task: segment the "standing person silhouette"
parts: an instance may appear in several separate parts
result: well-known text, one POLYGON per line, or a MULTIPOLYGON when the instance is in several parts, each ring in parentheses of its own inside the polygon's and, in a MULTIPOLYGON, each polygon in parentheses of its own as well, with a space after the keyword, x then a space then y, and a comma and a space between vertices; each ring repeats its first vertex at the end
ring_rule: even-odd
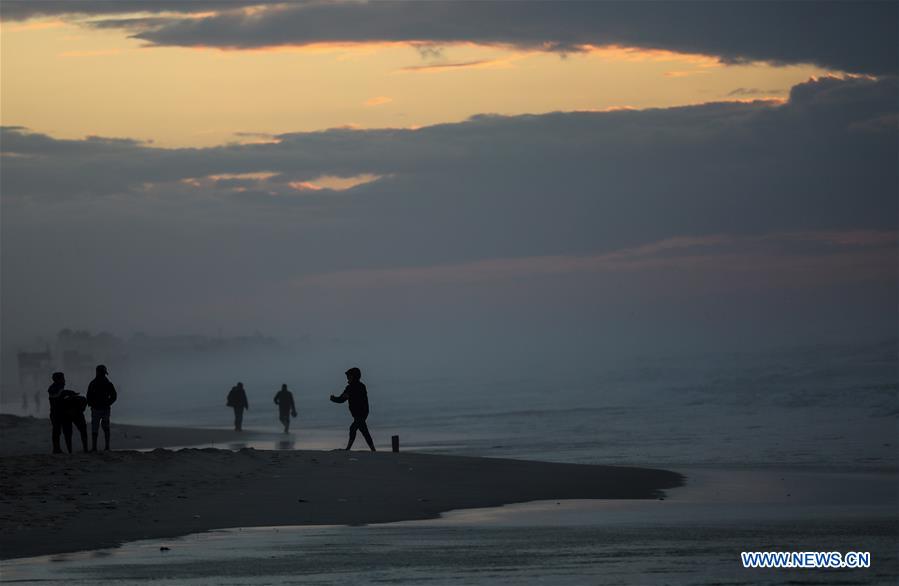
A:
POLYGON ((242 382, 238 382, 230 391, 227 397, 227 401, 226 405, 233 408, 234 412, 234 425, 235 431, 242 431, 243 411, 249 409, 246 393, 242 382))
POLYGON ((96 367, 96 376, 89 384, 86 396, 87 403, 91 408, 92 453, 96 451, 99 426, 103 428, 106 452, 110 449, 110 422, 111 406, 117 399, 117 392, 112 382, 107 378, 108 370, 106 366, 101 364, 96 367))
POLYGON ((279 419, 284 427, 284 434, 289 433, 290 419, 297 416, 293 395, 287 388, 287 384, 282 384, 280 391, 274 397, 274 403, 278 405, 279 411, 279 419))
POLYGON ((353 417, 353 422, 349 429, 349 438, 346 450, 350 450, 354 442, 357 430, 361 432, 372 452, 376 451, 372 438, 367 427, 366 420, 369 413, 369 406, 366 387, 361 381, 361 372, 359 368, 353 367, 345 372, 348 384, 340 396, 331 395, 330 400, 336 403, 348 402, 350 412, 353 417))
POLYGON ((48 395, 50 410, 49 415, 52 427, 51 435, 52 447, 52 454, 62 453, 60 445, 60 435, 62 431, 63 419, 62 407, 59 403, 59 398, 65 387, 66 383, 64 373, 60 372, 54 372, 51 378, 53 382, 48 389, 48 395))

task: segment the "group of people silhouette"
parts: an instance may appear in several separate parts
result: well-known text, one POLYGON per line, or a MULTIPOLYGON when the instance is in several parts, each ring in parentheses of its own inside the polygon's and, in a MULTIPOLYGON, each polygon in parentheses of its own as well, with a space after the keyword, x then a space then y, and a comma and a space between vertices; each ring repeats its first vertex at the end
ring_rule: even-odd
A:
MULTIPOLYGON (((230 391, 227 396, 226 405, 232 408, 234 412, 234 427, 235 431, 242 431, 243 411, 249 409, 249 405, 245 389, 242 382, 238 382, 230 391)), ((284 433, 289 433, 290 422, 291 418, 297 416, 293 395, 288 389, 286 384, 282 384, 281 388, 274 397, 274 403, 278 405, 279 413, 279 419, 284 427, 284 433)))
MULTIPOLYGON (((111 407, 117 399, 117 390, 108 377, 109 373, 106 365, 96 365, 96 376, 89 384, 86 396, 67 388, 64 372, 56 372, 51 375, 52 383, 48 389, 52 430, 51 435, 53 453, 61 453, 60 434, 64 437, 67 450, 72 454, 72 436, 73 426, 79 431, 84 452, 95 452, 100 428, 104 435, 104 450, 110 450, 110 423, 111 407), (91 409, 91 443, 88 449, 87 425, 84 413, 88 405, 91 409)), ((361 380, 361 369, 354 367, 346 371, 347 384, 341 395, 330 395, 330 401, 337 403, 347 402, 353 421, 349 429, 349 436, 346 450, 350 450, 355 440, 357 432, 361 432, 371 451, 376 451, 366 420, 369 414, 369 406, 366 386, 361 380)), ((280 421, 284 427, 284 433, 289 433, 291 418, 298 416, 293 395, 284 383, 274 397, 274 402, 278 407, 280 421)), ((239 382, 228 393, 226 405, 234 410, 234 429, 242 432, 243 412, 250 408, 243 383, 239 382)))
MULTIPOLYGON (((361 432, 371 451, 376 451, 371 435, 367 426, 367 418, 369 414, 369 406, 366 386, 361 380, 361 369, 354 367, 346 371, 347 384, 342 394, 329 396, 331 401, 337 403, 348 402, 349 410, 354 422, 350 425, 348 442, 345 449, 350 450, 355 440, 357 432, 361 432)), ((227 396, 226 405, 232 408, 234 413, 234 431, 242 431, 243 413, 250 408, 243 382, 238 382, 229 392, 227 396)), ((274 395, 274 402, 278 407, 280 421, 284 427, 284 433, 289 433, 291 418, 297 416, 296 406, 293 395, 288 389, 286 384, 282 384, 281 389, 274 395)))
POLYGON ((72 430, 73 426, 79 430, 83 451, 96 452, 100 427, 104 434, 104 450, 110 450, 110 425, 111 405, 117 400, 117 392, 114 385, 108 378, 108 370, 106 365, 96 365, 96 376, 89 384, 86 397, 67 388, 64 372, 56 372, 51 375, 52 383, 48 389, 50 412, 50 419, 52 427, 51 436, 53 453, 62 453, 59 435, 63 434, 67 451, 72 454, 72 430), (91 447, 88 449, 87 426, 84 414, 87 406, 91 406, 91 447))

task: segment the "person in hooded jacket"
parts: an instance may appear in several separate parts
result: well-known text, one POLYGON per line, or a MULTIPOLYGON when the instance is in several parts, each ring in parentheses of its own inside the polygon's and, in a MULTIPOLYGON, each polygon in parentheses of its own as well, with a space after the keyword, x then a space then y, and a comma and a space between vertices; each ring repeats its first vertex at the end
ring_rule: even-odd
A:
POLYGON ((108 378, 108 370, 106 366, 101 364, 96 367, 96 375, 89 385, 87 393, 87 403, 91 408, 92 452, 96 452, 99 427, 103 428, 105 443, 105 450, 110 450, 110 424, 111 406, 117 399, 117 392, 114 385, 108 378))
POLYGON ((366 386, 361 381, 361 372, 359 368, 353 367, 345 372, 348 384, 340 396, 331 395, 330 400, 336 403, 348 402, 349 410, 354 420, 349 429, 349 437, 347 446, 344 450, 350 450, 355 440, 357 430, 361 432, 372 452, 376 451, 373 441, 367 426, 366 420, 369 414, 369 406, 366 386))

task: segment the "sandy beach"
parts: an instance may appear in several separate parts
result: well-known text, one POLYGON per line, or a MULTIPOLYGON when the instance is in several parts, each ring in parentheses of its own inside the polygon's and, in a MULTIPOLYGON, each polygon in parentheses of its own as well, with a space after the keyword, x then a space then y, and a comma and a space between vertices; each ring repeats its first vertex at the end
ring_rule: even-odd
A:
POLYGON ((217 528, 284 525, 364 524, 434 517, 445 511, 547 499, 660 499, 663 490, 682 484, 682 476, 664 470, 603 466, 593 466, 407 453, 239 450, 197 449, 134 451, 147 447, 151 438, 161 445, 197 445, 221 436, 224 441, 231 432, 119 426, 120 443, 133 449, 94 454, 52 455, 46 453, 46 436, 30 446, 24 438, 37 436, 44 421, 3 416, 3 453, 0 463, 1 528, 0 555, 3 559, 114 546, 129 540, 182 535, 217 528), (123 434, 129 429, 127 444, 123 434))
MULTIPOLYGON (((255 439, 274 439, 282 436, 276 433, 248 430, 240 433, 229 429, 197 429, 173 427, 161 427, 120 424, 113 420, 111 442, 114 450, 144 450, 162 447, 205 446, 216 447, 220 444, 227 444, 255 439)), ((8 414, 0 414, 0 457, 31 454, 42 454, 51 452, 51 429, 49 418, 24 417, 8 414)), ((82 450, 80 437, 73 428, 72 448, 74 453, 82 450)), ((88 441, 90 441, 90 418, 88 414, 88 441)), ((61 447, 65 450, 64 438, 60 437, 61 447)), ((102 448, 102 434, 99 442, 102 448)))

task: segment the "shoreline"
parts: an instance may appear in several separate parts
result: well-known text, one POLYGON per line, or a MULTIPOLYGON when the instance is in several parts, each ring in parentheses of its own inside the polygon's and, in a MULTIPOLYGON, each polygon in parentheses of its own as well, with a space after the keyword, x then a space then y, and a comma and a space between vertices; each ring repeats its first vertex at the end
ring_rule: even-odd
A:
POLYGON ((661 499, 663 491, 684 484, 681 474, 655 469, 549 463, 500 459, 385 452, 223 450, 208 448, 179 450, 117 451, 95 454, 7 456, 0 459, 0 496, 3 510, 0 537, 0 560, 115 547, 126 541, 173 537, 222 528, 291 525, 361 525, 438 517, 442 512, 549 499, 661 499))
MULTIPOLYGON (((283 434, 271 431, 259 431, 250 429, 240 432, 230 429, 169 427, 126 424, 113 421, 111 431, 111 446, 114 451, 127 450, 145 450, 191 446, 221 445, 258 440, 276 441, 283 438, 283 434)), ((0 412, 0 457, 24 455, 51 454, 51 425, 48 417, 19 416, 0 412)), ((82 453, 81 442, 77 429, 73 429, 72 445, 74 454, 82 453)), ((88 442, 90 442, 90 418, 88 414, 88 442)), ((61 435, 60 442, 62 449, 66 450, 64 439, 61 435)), ((102 449, 102 432, 97 445, 102 449)))
POLYGON ((80 437, 73 437, 74 454, 50 454, 50 420, 0 414, 0 560, 115 547, 124 542, 152 538, 168 538, 221 528, 296 525, 355 525, 435 518, 445 511, 488 507, 546 499, 660 499, 664 490, 683 485, 683 475, 660 469, 551 463, 521 460, 427 454, 419 452, 393 452, 195 448, 164 449, 173 446, 238 443, 252 440, 282 438, 282 434, 263 432, 159 427, 113 424, 112 451, 86 454, 78 450, 80 437))
MULTIPOLYGON (((117 450, 95 454, 49 455, 49 421, 0 414, 0 561, 107 549, 146 539, 168 539, 222 529, 301 526, 353 526, 428 521, 447 514, 454 519, 483 515, 485 509, 509 506, 505 514, 534 509, 535 501, 591 501, 587 508, 569 515, 567 522, 576 524, 592 518, 588 510, 600 510, 602 522, 668 521, 677 526, 685 520, 713 523, 782 518, 788 512, 794 519, 855 516, 886 505, 895 507, 896 470, 827 470, 786 465, 754 467, 738 466, 669 465, 678 472, 654 468, 553 463, 526 460, 429 454, 419 451, 400 452, 240 449, 234 447, 255 439, 284 437, 264 432, 114 425, 112 445, 130 445, 145 451, 117 450), (201 445, 220 442, 224 449, 205 447, 162 449, 153 445, 201 445)), ((551 508, 557 522, 560 510, 556 502, 551 508)))

